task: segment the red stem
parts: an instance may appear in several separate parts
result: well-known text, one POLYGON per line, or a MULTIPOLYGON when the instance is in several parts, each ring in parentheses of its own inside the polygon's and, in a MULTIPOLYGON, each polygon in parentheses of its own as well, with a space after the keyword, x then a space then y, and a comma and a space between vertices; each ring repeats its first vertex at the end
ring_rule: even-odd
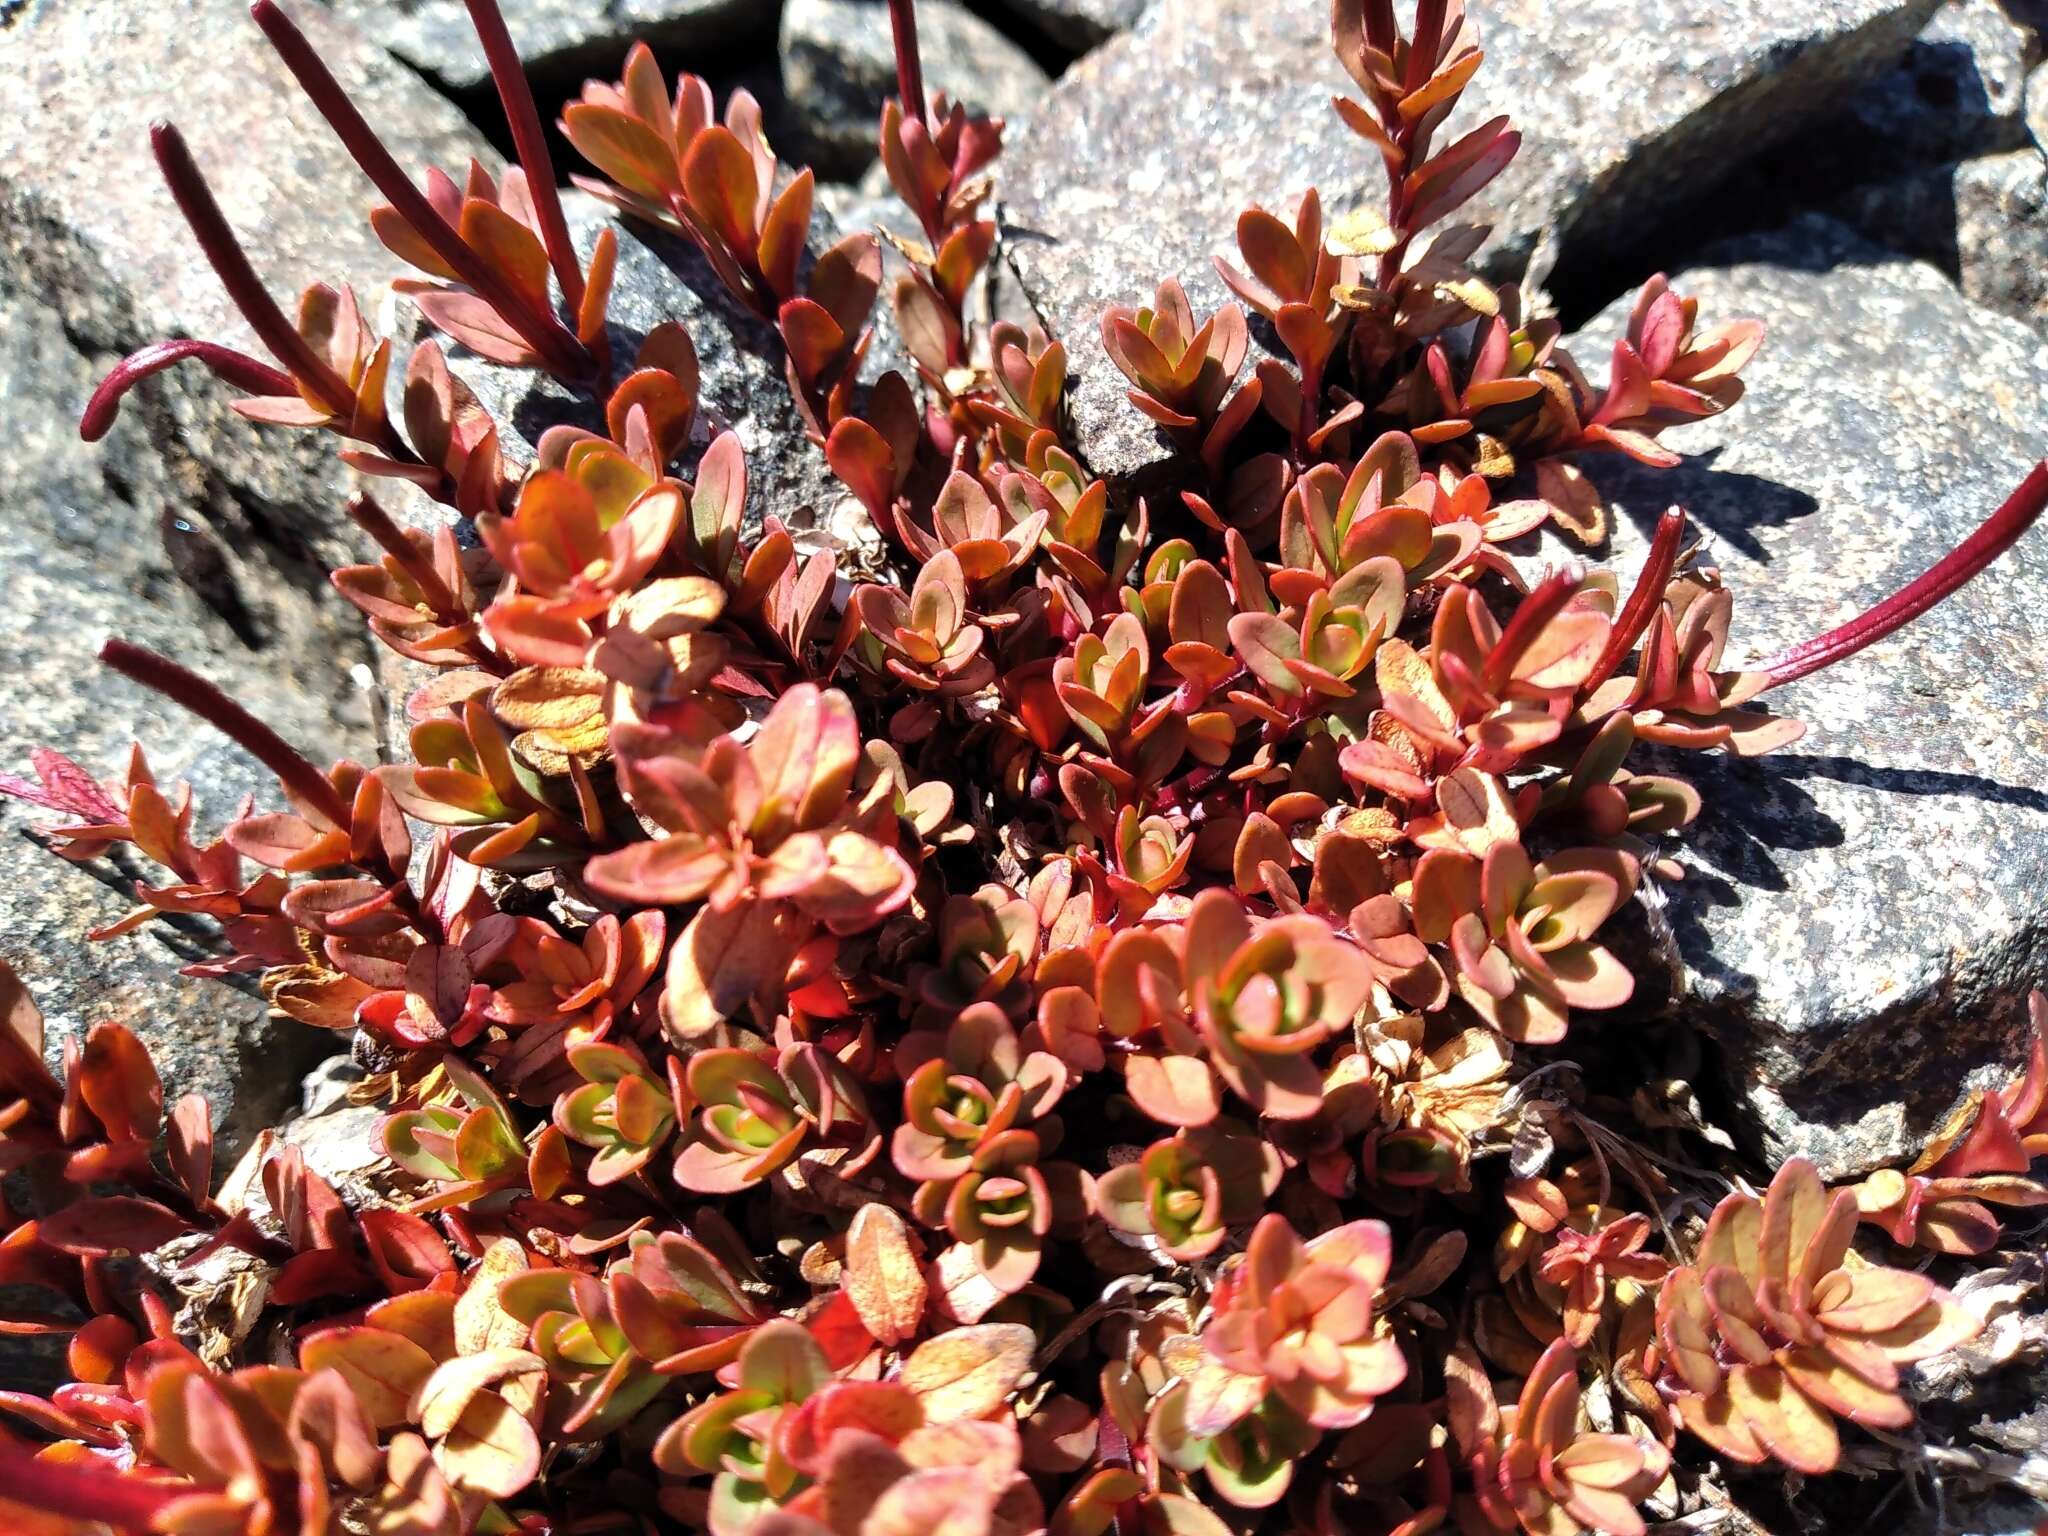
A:
POLYGON ((462 615, 462 606, 441 578, 431 561, 368 494, 358 493, 350 498, 346 512, 414 581, 438 618, 448 622, 451 615, 462 615))
POLYGON ((354 391, 306 341, 264 288, 196 165, 180 132, 166 121, 151 125, 152 145, 160 170, 181 212, 234 305, 269 350, 291 375, 307 384, 336 415, 352 416, 357 405, 354 391))
POLYGON ((905 114, 930 127, 928 104, 923 82, 915 15, 915 0, 888 0, 898 75, 899 99, 905 114))
POLYGON ((1685 524, 1685 514, 1674 506, 1662 515, 1636 583, 1611 631, 1609 643, 1580 687, 1581 696, 1589 695, 1615 673, 1649 626, 1670 582, 1685 524))
POLYGON ((2009 549, 2048 508, 2048 459, 2037 464, 2002 505, 1976 531, 1931 568, 1863 614, 1833 630, 1776 655, 1755 668, 1768 678, 1767 687, 1781 686, 1838 662, 1898 630, 1955 592, 2009 549))
POLYGON ((297 389, 292 376, 243 352, 215 343, 193 340, 159 341, 134 352, 111 370, 94 391, 80 418, 80 435, 87 442, 97 442, 111 429, 124 395, 142 381, 189 358, 198 358, 218 377, 234 388, 259 396, 296 395, 297 389))
POLYGON ((323 773, 268 727, 207 680, 162 656, 119 639, 108 639, 100 650, 101 663, 158 693, 217 728, 263 764, 299 803, 328 819, 334 829, 346 829, 352 821, 349 808, 323 773))
POLYGON ((64 1462, 39 1458, 11 1440, 0 1444, 0 1497, 18 1504, 72 1518, 103 1522, 127 1533, 153 1530, 155 1519, 165 1506, 192 1490, 188 1487, 155 1483, 122 1474, 96 1460, 64 1462))
POLYGON ((372 184, 455 273, 513 327, 559 377, 579 381, 592 377, 597 369, 586 348, 551 315, 534 309, 478 256, 417 189, 377 136, 305 37, 272 0, 255 0, 250 12, 275 51, 372 184))
POLYGON ((568 309, 573 313, 581 310, 584 294, 584 278, 559 200, 555 173, 530 87, 497 0, 467 0, 469 13, 498 90, 549 258, 568 309))

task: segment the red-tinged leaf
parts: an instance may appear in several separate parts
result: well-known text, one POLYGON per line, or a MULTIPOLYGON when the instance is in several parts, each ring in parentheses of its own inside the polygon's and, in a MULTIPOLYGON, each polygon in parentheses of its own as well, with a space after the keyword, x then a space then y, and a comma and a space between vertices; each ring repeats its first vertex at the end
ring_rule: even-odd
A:
POLYGON ((757 248, 756 213, 759 188, 753 158, 737 137, 727 128, 714 125, 696 136, 682 162, 683 187, 692 209, 737 259, 752 264, 757 248))
POLYGON ((178 1100, 171 1114, 167 1140, 167 1158, 180 1183, 195 1204, 202 1204, 210 1197, 213 1154, 213 1136, 207 1100, 197 1094, 186 1094, 178 1100))
POLYGON ((435 1360, 413 1339, 379 1327, 357 1326, 334 1329, 311 1336, 300 1347, 300 1366, 307 1371, 336 1369, 349 1383, 366 1414, 380 1431, 410 1423, 410 1403, 434 1370, 435 1360))
POLYGON ((1520 146, 1521 135, 1507 127, 1504 115, 1479 126, 1408 176, 1412 199, 1408 226, 1419 230, 1449 214, 1484 187, 1510 162, 1520 146))
POLYGON ((437 1275, 454 1270, 455 1264, 446 1245, 428 1222, 416 1216, 388 1208, 362 1212, 359 1222, 371 1263, 391 1294, 400 1294, 425 1288, 437 1275))
POLYGON ((517 660, 527 665, 573 667, 583 667, 592 642, 591 631, 583 621, 566 615, 543 600, 523 595, 496 600, 484 614, 485 629, 517 660))
POLYGON ((844 1277, 844 1287, 868 1332, 880 1343, 893 1347, 918 1332, 928 1292, 904 1220, 891 1207, 869 1203, 856 1213, 848 1230, 844 1277))
POLYGON ((735 433, 726 430, 713 440, 700 462, 691 500, 689 524, 693 541, 703 556, 708 574, 719 580, 727 575, 738 544, 746 499, 747 475, 743 449, 735 433))
POLYGON ((472 293, 430 289, 415 290, 412 296, 427 320, 454 340, 489 361, 510 367, 533 367, 540 360, 525 339, 484 299, 472 293))
POLYGON ((847 417, 833 428, 825 447, 828 464, 875 519, 883 519, 894 499, 898 469, 889 446, 875 429, 857 418, 847 417))
POLYGON ((779 327, 798 377, 808 384, 820 380, 845 348, 848 339, 828 311, 808 298, 794 298, 783 304, 778 315, 779 327))
POLYGON ((125 1025, 109 1022, 94 1026, 87 1037, 79 1068, 79 1090, 85 1104, 115 1142, 154 1142, 162 1117, 162 1085, 146 1048, 125 1025))
POLYGON ((1239 248, 1251 272, 1283 301, 1299 301, 1307 299, 1314 275, 1308 255, 1303 252, 1293 230, 1272 215, 1254 207, 1240 215, 1236 231, 1239 248))
POLYGON ((616 272, 617 250, 617 233, 608 225, 600 233, 595 243, 585 277, 584 297, 576 318, 577 337, 587 346, 594 346, 603 341, 610 297, 616 272))
POLYGON ((984 1417, 999 1408, 1028 1372, 1038 1341, 1030 1328, 1014 1324, 983 1324, 951 1331, 923 1343, 906 1359, 898 1379, 920 1397, 928 1422, 939 1423, 984 1417))
POLYGON ((1299 636, 1283 620, 1269 613, 1238 613, 1228 623, 1229 636, 1241 660, 1258 678, 1277 694, 1291 697, 1303 693, 1303 684, 1286 663, 1300 660, 1299 636))
POLYGON ((672 143, 642 120, 610 106, 581 102, 568 105, 563 114, 564 133, 574 148, 617 185, 637 195, 659 201, 683 190, 672 143))
POLYGON ((60 1088, 43 1061, 44 1032, 42 1014, 12 965, 0 958, 0 1083, 10 1092, 49 1102, 59 1096, 60 1088))
POLYGON ((463 240, 492 271, 505 280, 536 314, 550 314, 549 267, 546 252, 538 236, 502 209, 479 198, 469 198, 463 205, 458 230, 463 240))
POLYGON ((157 1202, 128 1194, 82 1199, 40 1220, 36 1235, 49 1246, 86 1257, 103 1258, 145 1253, 191 1230, 188 1222, 157 1202))
POLYGON ((699 911, 671 949, 662 1008, 664 1023, 673 1038, 691 1044, 778 983, 800 947, 803 935, 792 914, 782 904, 748 899, 721 913, 708 905, 699 911))
POLYGON ((795 292, 798 266, 807 239, 814 197, 814 176, 809 168, 803 169, 774 201, 762 226, 758 262, 771 293, 778 299, 789 299, 795 292))

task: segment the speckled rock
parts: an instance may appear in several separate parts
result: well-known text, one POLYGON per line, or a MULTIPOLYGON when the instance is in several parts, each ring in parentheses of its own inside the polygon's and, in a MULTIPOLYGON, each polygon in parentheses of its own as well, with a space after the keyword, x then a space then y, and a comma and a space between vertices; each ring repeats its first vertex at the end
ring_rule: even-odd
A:
POLYGON ((1974 301, 2024 321, 2048 338, 2048 160, 2032 145, 2003 153, 1930 168, 1855 189, 1829 205, 1829 209, 1870 239, 1938 264, 1974 301))
MULTIPOLYGON (((1806 739, 1763 760, 1686 753, 1673 767, 1700 786, 1707 809, 1683 841, 1688 877, 1668 892, 1667 911, 1689 974, 1681 1006, 1719 1042, 1742 1133, 1771 1159, 1807 1154, 1835 1178, 1915 1152, 1970 1085, 2005 1075, 2019 1058, 2025 993, 2048 980, 2048 727, 2039 680, 2048 673, 2048 534, 2036 529, 1989 573, 1897 636, 1773 696, 1774 706, 1809 723, 1806 739)), ((1763 657, 1852 617, 1933 562, 1997 505, 2048 446, 2048 352, 2024 326, 1971 305, 1932 267, 1887 256, 1824 219, 1812 218, 1679 279, 1707 315, 1757 315, 1771 328, 1744 399, 1729 415, 1666 435, 1687 461, 1665 473, 1606 458, 1587 465, 1617 507, 1614 560, 1631 581, 1654 517, 1675 501, 1693 514, 1736 595, 1729 664, 1763 657)), ((1624 302, 1586 326, 1579 355, 1598 355, 1625 324, 1624 302)))
POLYGON ((1075 54, 1086 52, 1136 23, 1150 0, 999 0, 1004 9, 1043 33, 1055 46, 1075 54))
MULTIPOLYGON (((885 0, 784 0, 780 35, 784 128, 794 154, 824 175, 853 179, 877 154, 879 117, 885 99, 895 94, 897 82, 891 27, 885 0)), ((953 0, 922 0, 917 9, 920 55, 926 88, 965 102, 969 108, 1020 123, 1041 101, 1050 81, 1032 57, 998 29, 953 0)))
MULTIPOLYGON (((77 415, 96 380, 125 352, 163 334, 195 334, 247 345, 248 337, 154 172, 144 127, 152 115, 178 120, 259 271, 286 304, 304 282, 338 278, 368 289, 394 266, 362 222, 365 188, 357 172, 271 56, 238 0, 141 7, 122 0, 45 0, 0 10, 0 396, 8 407, 0 454, 9 536, 0 547, 0 653, 8 657, 10 708, 0 714, 0 769, 21 772, 33 746, 56 745, 97 774, 115 774, 140 736, 159 775, 193 780, 203 825, 217 827, 251 791, 277 804, 274 781, 219 736, 94 663, 98 642, 111 632, 166 652, 213 678, 317 758, 369 753, 369 715, 349 668, 369 655, 359 619, 328 591, 326 569, 347 547, 336 533, 345 484, 328 439, 255 427, 228 413, 226 393, 192 366, 161 375, 131 397, 109 439, 95 446, 78 441, 77 415)), ((46 1010, 52 1046, 103 1018, 123 1018, 147 1038, 173 1091, 207 1092, 231 1144, 293 1100, 303 1059, 333 1042, 297 1025, 268 1025, 260 998, 225 983, 178 978, 175 967, 207 953, 197 938, 164 925, 97 946, 82 935, 130 909, 136 869, 81 868, 50 857, 28 835, 46 816, 9 801, 0 807, 0 944, 46 1010)), ((415 75, 318 10, 300 20, 403 162, 459 164, 484 147, 453 107, 415 75)))
MULTIPOLYGON (((1137 25, 1069 70, 1005 160, 1006 250, 1031 300, 1068 342, 1077 379, 1073 416, 1081 447, 1098 474, 1140 478, 1162 452, 1154 432, 1124 402, 1125 383, 1101 354, 1096 323, 1103 305, 1141 300, 1161 276, 1179 275, 1200 312, 1225 298, 1210 257, 1233 252, 1234 220, 1248 202, 1289 212, 1305 188, 1317 186, 1330 216, 1385 195, 1379 159, 1329 110, 1328 97, 1350 85, 1328 44, 1328 6, 1320 0, 1157 0, 1137 25)), ((1605 262, 1613 250, 1641 237, 1894 61, 1933 11, 1935 0, 1828 0, 1788 7, 1775 0, 1687 0, 1651 7, 1627 0, 1561 6, 1529 0, 1471 4, 1487 59, 1460 110, 1460 124, 1511 111, 1525 136, 1520 155, 1472 208, 1495 225, 1494 266, 1545 273, 1561 262, 1605 262)))
POLYGON ((1897 64, 1851 96, 1847 116, 1853 128, 1843 146, 1846 156, 1881 174, 1893 174, 1902 163, 1952 161, 2017 148, 2028 140, 2024 109, 2033 40, 2030 30, 2017 23, 1996 0, 1949 0, 1913 41, 1897 64))
MULTIPOLYGON (((95 773, 110 776, 124 766, 130 737, 143 739, 158 775, 195 781, 202 824, 217 827, 249 792, 277 801, 274 780, 231 745, 140 687, 98 669, 94 652, 109 632, 167 652, 226 684, 243 702, 315 752, 340 750, 334 715, 353 690, 344 668, 329 672, 323 652, 340 638, 308 623, 252 651, 228 622, 177 579, 163 541, 186 515, 185 491, 148 439, 162 422, 131 413, 97 449, 77 439, 74 414, 105 358, 80 347, 66 320, 92 317, 89 309, 61 311, 0 262, 0 397, 8 402, 9 428, 0 443, 0 483, 8 487, 10 537, 0 549, 0 652, 9 657, 11 707, 0 714, 0 768, 20 773, 35 746, 57 745, 95 773)), ((120 1019, 144 1036, 172 1090, 206 1093, 231 1144, 294 1100, 300 1059, 330 1042, 299 1025, 267 1025, 263 1001, 246 988, 176 975, 178 966, 210 955, 201 926, 156 925, 128 937, 92 944, 84 934, 132 909, 135 877, 163 878, 144 861, 81 866, 59 859, 33 841, 32 829, 58 819, 10 800, 0 802, 0 951, 19 970, 43 1011, 51 1053, 102 1019, 120 1019)), ((299 624, 298 607, 274 591, 262 599, 262 623, 299 624)))
MULTIPOLYGON (((531 75, 570 81, 588 72, 614 77, 629 46, 639 40, 689 63, 707 52, 723 55, 767 39, 773 29, 773 6, 765 0, 499 0, 510 32, 531 75)), ((491 78, 463 0, 323 0, 338 16, 447 89, 461 93, 488 90, 491 78)))

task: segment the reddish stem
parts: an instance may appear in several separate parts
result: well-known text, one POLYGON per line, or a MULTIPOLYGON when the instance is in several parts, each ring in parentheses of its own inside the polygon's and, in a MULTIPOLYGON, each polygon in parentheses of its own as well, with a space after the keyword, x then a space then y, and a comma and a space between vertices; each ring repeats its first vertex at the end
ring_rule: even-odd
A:
POLYGON ((305 37, 272 0, 254 0, 252 16, 295 79, 373 185, 445 263, 522 337, 560 378, 579 381, 592 377, 597 369, 586 348, 551 315, 534 309, 477 254, 432 206, 390 154, 305 37))
POLYGON ((1767 687, 1779 687, 1840 661, 1898 630, 1955 592, 2009 549, 2048 508, 2048 459, 2037 464, 2002 505, 1964 541, 1927 571, 1858 617, 1826 633, 1776 655, 1755 668, 1768 678, 1767 687))
POLYGON ((111 370, 94 391, 80 418, 80 435, 87 442, 97 442, 111 429, 124 395, 142 381, 189 358, 197 358, 229 386, 259 396, 295 395, 297 386, 290 375, 243 352, 216 343, 193 340, 159 341, 134 352, 111 370))
POLYGON ((168 122, 157 122, 150 129, 153 150, 161 172, 181 212, 234 305, 269 350, 293 377, 304 382, 337 415, 352 416, 357 405, 354 391, 313 349, 264 288, 191 156, 180 131, 168 122))
POLYGON ((1608 644, 1580 687, 1581 696, 1589 695, 1612 676, 1646 631, 1665 593, 1673 571, 1685 523, 1685 514, 1674 506, 1661 516, 1638 580, 1611 631, 1608 644))
POLYGON ((351 820, 349 808, 324 774, 268 727, 207 680, 162 656, 119 639, 108 639, 99 653, 103 664, 162 695, 217 728, 267 767, 300 804, 325 817, 335 829, 347 829, 351 820))
POLYGON ((122 1474, 98 1460, 54 1461, 36 1456, 11 1440, 0 1444, 0 1497, 20 1505, 76 1519, 102 1522, 124 1532, 152 1531, 157 1516, 169 1503, 192 1491, 190 1487, 155 1483, 122 1474))
POLYGON ((422 596, 444 622, 452 616, 462 615, 462 606, 444 582, 428 557, 367 493, 358 493, 350 498, 347 508, 348 517, 400 566, 419 588, 422 596))
POLYGON ((915 14, 915 0, 888 0, 898 75, 899 99, 905 114, 929 127, 928 104, 923 82, 915 14))
POLYGON ((559 199, 555 173, 531 90, 497 0, 467 0, 470 17, 481 43, 505 112, 549 258, 568 309, 573 313, 581 310, 584 294, 584 278, 559 199))

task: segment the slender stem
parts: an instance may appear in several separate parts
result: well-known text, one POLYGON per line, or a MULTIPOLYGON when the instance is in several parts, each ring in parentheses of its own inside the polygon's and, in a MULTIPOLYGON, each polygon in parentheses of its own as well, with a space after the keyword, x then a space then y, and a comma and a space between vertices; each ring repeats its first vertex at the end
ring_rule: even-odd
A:
POLYGON ((462 606, 444 582, 428 557, 367 493, 358 493, 350 498, 347 507, 348 517, 400 566, 419 588, 422 596, 440 618, 446 621, 450 615, 462 614, 462 606))
POLYGON ((930 128, 928 104, 923 81, 915 14, 915 0, 889 0, 889 5, 898 76, 899 99, 904 112, 930 128))
POLYGON ((215 375, 234 388, 259 396, 295 395, 296 381, 288 374, 238 350, 215 343, 193 340, 168 340, 145 346, 121 361, 96 388, 80 417, 80 435, 86 442, 98 441, 110 430, 125 394, 145 379, 191 357, 202 361, 215 375))
POLYGON ((121 1473, 96 1460, 52 1461, 34 1455, 10 1439, 0 1444, 0 1498, 72 1519, 102 1522, 124 1532, 155 1530, 155 1519, 167 1505, 190 1490, 178 1485, 154 1482, 121 1473))
POLYGON ((1636 583, 1612 629, 1607 646, 1580 687, 1581 696, 1590 695, 1616 671, 1647 629, 1667 588, 1674 568, 1686 515, 1674 506, 1662 515, 1636 583))
POLYGON ((157 122, 150 129, 153 150, 165 182, 232 302, 269 350, 291 375, 307 384, 335 414, 352 415, 356 406, 355 392, 311 347, 264 288, 191 156, 180 131, 168 122, 157 122))
POLYGON ((2002 505, 1976 531, 1931 568, 1863 614, 1833 630, 1776 655, 1753 669, 1766 675, 1769 688, 1784 685, 1840 661, 1906 625, 1955 592, 2009 549, 2048 508, 2048 459, 2037 464, 2002 505))
POLYGON ((350 811, 331 782, 311 762, 212 683, 163 656, 119 639, 108 639, 99 653, 103 664, 162 695, 212 725, 260 761, 301 804, 325 817, 338 830, 350 826, 350 811))
POLYGON ((586 348, 551 315, 535 310, 474 251, 420 193, 371 128, 303 34, 271 0, 256 0, 250 11, 273 48, 369 180, 446 264, 530 344, 553 372, 566 379, 582 380, 596 372, 586 348))
POLYGON ((498 90, 549 258, 568 309, 573 313, 580 311, 584 295, 583 275, 559 199, 554 169, 530 87, 497 0, 467 0, 469 13, 498 90))

